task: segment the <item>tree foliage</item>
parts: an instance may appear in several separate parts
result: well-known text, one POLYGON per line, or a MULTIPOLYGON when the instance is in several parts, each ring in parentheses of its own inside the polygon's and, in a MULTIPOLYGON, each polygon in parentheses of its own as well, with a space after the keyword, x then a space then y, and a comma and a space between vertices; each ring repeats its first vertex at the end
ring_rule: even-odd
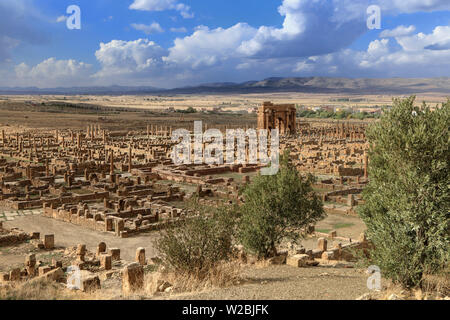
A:
POLYGON ((371 255, 373 262, 381 268, 383 275, 405 286, 415 286, 420 284, 424 274, 437 272, 448 265, 449 251, 449 227, 449 173, 448 162, 450 158, 449 147, 450 101, 433 111, 424 104, 420 107, 414 107, 415 96, 402 100, 396 99, 392 109, 368 129, 367 136, 370 143, 369 161, 369 183, 363 194, 365 203, 358 212, 368 228, 368 236, 375 245, 375 249, 371 255))
POLYGON ((289 162, 289 155, 287 151, 281 158, 280 169, 276 175, 259 176, 243 190, 244 202, 240 209, 241 215, 239 223, 239 237, 241 242, 248 251, 257 254, 260 258, 270 256, 283 238, 295 240, 299 238, 299 229, 308 225, 313 224, 325 216, 322 203, 311 187, 314 179, 311 175, 305 178, 300 175, 296 169, 289 162))
POLYGON ((221 262, 227 261, 232 257, 237 210, 235 205, 222 205, 218 207, 207 207, 199 205, 195 198, 189 205, 189 209, 196 212, 197 216, 188 218, 179 225, 170 227, 161 231, 160 236, 155 242, 155 247, 159 252, 164 265, 173 271, 194 276, 200 279, 207 277, 208 273, 221 262))

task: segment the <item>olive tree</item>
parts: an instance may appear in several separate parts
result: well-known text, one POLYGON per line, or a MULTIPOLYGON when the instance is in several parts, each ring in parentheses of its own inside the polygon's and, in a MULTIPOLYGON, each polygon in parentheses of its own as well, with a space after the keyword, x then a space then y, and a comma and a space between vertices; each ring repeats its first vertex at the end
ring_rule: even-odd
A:
POLYGON ((294 166, 289 162, 289 152, 285 152, 281 158, 279 171, 276 175, 258 176, 243 191, 244 202, 240 209, 241 215, 239 223, 239 239, 246 249, 261 258, 268 257, 274 253, 277 245, 284 239, 297 240, 300 236, 299 229, 314 223, 324 218, 324 212, 322 202, 312 189, 314 178, 310 175, 302 177, 294 166))
POLYGON ((365 203, 359 210, 360 216, 367 226, 367 233, 375 248, 371 253, 372 262, 380 267, 384 276, 407 287, 420 285, 424 274, 437 272, 447 265, 450 251, 449 242, 450 227, 449 222, 449 171, 448 164, 450 157, 449 148, 450 101, 432 111, 424 103, 421 108, 414 105, 415 96, 403 100, 395 99, 392 109, 384 114, 380 121, 370 126, 366 134, 370 143, 369 160, 369 183, 363 193, 365 203))

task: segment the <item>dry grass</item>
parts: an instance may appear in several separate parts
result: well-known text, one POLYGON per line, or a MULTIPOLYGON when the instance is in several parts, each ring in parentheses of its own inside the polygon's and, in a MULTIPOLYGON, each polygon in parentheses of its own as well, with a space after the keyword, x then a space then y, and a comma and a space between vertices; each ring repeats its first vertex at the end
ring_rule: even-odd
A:
POLYGON ((448 270, 437 275, 425 275, 422 284, 422 288, 423 292, 428 293, 437 293, 443 296, 450 296, 450 271, 448 270))
POLYGON ((71 290, 67 289, 65 284, 43 279, 35 279, 35 280, 23 282, 13 282, 2 285, 0 285, 0 300, 108 300, 121 299, 121 291, 114 289, 98 290, 91 293, 86 293, 79 291, 71 290))
POLYGON ((402 300, 433 300, 448 299, 450 295, 450 278, 448 273, 443 272, 435 275, 424 275, 421 287, 408 289, 401 286, 401 285, 392 283, 392 281, 383 278, 384 285, 383 286, 383 290, 371 293, 371 299, 376 300, 389 300, 391 296, 395 295, 397 297, 402 300))
POLYGON ((64 284, 54 282, 43 279, 36 279, 38 280, 23 282, 9 283, 0 287, 0 300, 84 300, 88 298, 83 293, 66 289, 64 284))
POLYGON ((163 270, 149 274, 146 278, 145 283, 145 289, 146 294, 153 295, 157 292, 159 285, 163 282, 167 282, 171 284, 174 293, 191 292, 199 292, 215 288, 223 288, 239 284, 242 279, 241 276, 243 265, 239 262, 233 261, 231 262, 224 263, 210 270, 206 275, 199 276, 198 274, 179 273, 163 270))

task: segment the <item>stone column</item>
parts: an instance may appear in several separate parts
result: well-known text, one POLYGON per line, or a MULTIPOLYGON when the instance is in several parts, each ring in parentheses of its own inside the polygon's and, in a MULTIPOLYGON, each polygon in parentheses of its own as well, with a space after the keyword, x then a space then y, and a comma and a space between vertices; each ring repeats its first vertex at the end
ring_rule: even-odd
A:
POLYGON ((114 152, 115 151, 111 150, 110 159, 110 175, 112 176, 114 173, 114 152))
POLYGON ((128 160, 129 162, 128 170, 131 174, 132 166, 132 148, 130 144, 129 151, 129 158, 128 160))
POLYGON ((124 294, 128 294, 135 291, 142 289, 144 285, 144 271, 142 266, 137 263, 132 263, 124 268, 122 272, 122 289, 124 294))

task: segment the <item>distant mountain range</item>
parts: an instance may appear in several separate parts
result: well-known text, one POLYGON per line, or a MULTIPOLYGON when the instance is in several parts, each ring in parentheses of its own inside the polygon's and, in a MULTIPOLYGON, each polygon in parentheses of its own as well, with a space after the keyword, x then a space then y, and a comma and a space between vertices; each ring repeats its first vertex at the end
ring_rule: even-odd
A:
POLYGON ((250 81, 242 83, 211 83, 194 86, 170 89, 166 89, 144 86, 135 87, 129 86, 90 87, 50 88, 42 89, 34 87, 22 88, 18 87, 10 88, 0 87, 0 94, 7 95, 13 94, 20 95, 143 95, 207 94, 258 93, 287 92, 318 93, 372 94, 415 94, 431 92, 450 94, 450 78, 446 77, 436 78, 399 78, 377 79, 361 79, 318 77, 309 77, 291 78, 270 78, 259 81, 250 81))

